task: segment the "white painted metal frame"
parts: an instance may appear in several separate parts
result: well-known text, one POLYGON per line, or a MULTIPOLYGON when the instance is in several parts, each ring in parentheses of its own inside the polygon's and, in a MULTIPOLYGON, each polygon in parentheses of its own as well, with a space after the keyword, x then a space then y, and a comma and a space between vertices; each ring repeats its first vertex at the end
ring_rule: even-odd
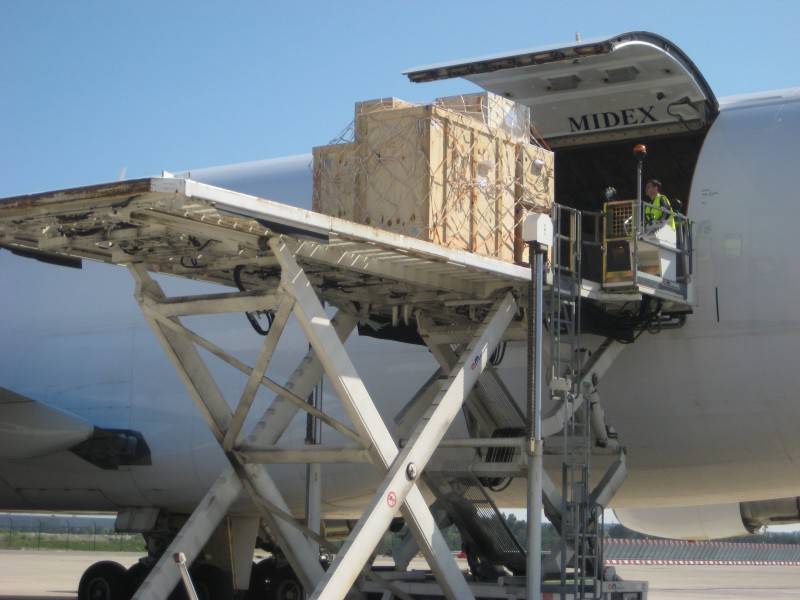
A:
POLYGON ((178 574, 167 557, 183 551, 191 564, 240 493, 247 492, 261 512, 269 531, 281 548, 306 589, 316 589, 312 597, 343 598, 356 583, 377 544, 399 509, 448 598, 469 598, 473 596, 415 482, 466 399, 516 312, 516 302, 510 294, 496 301, 487 318, 452 367, 451 375, 443 381, 403 449, 399 450, 341 343, 355 325, 355 318, 341 313, 333 320, 328 317, 312 285, 295 259, 299 244, 283 236, 270 238, 269 246, 281 267, 281 284, 277 293, 240 293, 168 298, 142 265, 130 265, 130 271, 137 283, 136 297, 152 329, 230 462, 136 593, 135 600, 165 598, 178 581, 178 574), (319 564, 317 526, 305 527, 295 522, 277 486, 259 462, 344 462, 348 460, 370 461, 387 469, 386 479, 329 571, 324 574, 319 564), (275 318, 253 368, 246 366, 217 346, 182 325, 179 316, 243 311, 274 310, 275 318), (306 410, 354 440, 359 445, 340 449, 277 449, 275 445, 298 408, 306 410), (294 314, 313 347, 304 362, 316 362, 316 369, 299 367, 286 387, 267 379, 266 371, 289 316, 294 314), (234 412, 230 408, 195 347, 201 346, 248 375, 247 383, 234 412), (325 372, 356 428, 356 432, 305 403, 304 398, 325 372), (277 388, 279 395, 250 436, 240 440, 243 425, 260 385, 277 388))
MULTIPOLYGON (((236 411, 232 414, 216 383, 192 343, 203 339, 182 327, 177 317, 159 314, 160 307, 177 305, 164 297, 160 287, 140 265, 131 265, 130 270, 137 283, 136 296, 149 323, 230 462, 190 517, 134 596, 136 600, 153 600, 166 598, 178 582, 178 573, 168 559, 176 552, 184 552, 191 564, 228 510, 244 491, 249 492, 257 507, 273 509, 261 511, 263 518, 303 585, 309 588, 319 581, 323 573, 315 547, 296 525, 284 518, 276 517, 273 512, 290 513, 276 485, 263 466, 240 461, 233 448, 258 386, 264 382, 264 374, 293 304, 291 297, 280 297, 271 334, 267 336, 254 369, 238 364, 249 375, 248 382, 236 411)), ((311 350, 282 389, 290 393, 280 393, 246 440, 251 445, 276 444, 297 410, 308 405, 297 399, 309 394, 322 375, 321 365, 315 353, 311 350)), ((237 295, 220 295, 211 307, 207 296, 198 297, 197 307, 189 298, 180 298, 183 313, 241 311, 237 295)), ((355 326, 355 318, 340 312, 333 320, 331 328, 337 338, 346 338, 355 326)), ((251 311, 275 308, 275 295, 264 293, 260 302, 249 303, 251 311)), ((215 354, 225 356, 225 352, 215 346, 215 354)))
POLYGON ((282 285, 295 299, 295 314, 308 339, 322 361, 325 371, 351 420, 360 434, 368 442, 372 461, 388 470, 387 476, 334 562, 310 598, 342 598, 349 592, 399 508, 447 597, 455 599, 473 597, 415 482, 467 396, 515 313, 517 304, 509 293, 496 304, 488 321, 460 358, 458 367, 436 399, 404 449, 400 452, 342 344, 332 333, 329 321, 312 286, 296 261, 291 242, 283 238, 271 238, 270 247, 282 268, 282 285))
MULTIPOLYGON (((0 202, 0 240, 12 247, 127 266, 136 282, 136 297, 143 313, 229 462, 167 550, 165 557, 182 550, 191 564, 235 501, 246 491, 306 590, 320 583, 316 596, 343 597, 356 581, 380 536, 398 511, 402 514, 445 593, 449 598, 468 598, 472 596, 416 484, 417 480, 500 340, 519 335, 507 330, 517 306, 509 290, 522 290, 529 276, 525 268, 189 180, 167 177, 129 181, 7 199, 0 202), (404 426, 410 438, 401 451, 395 443, 341 343, 356 325, 355 313, 367 320, 374 315, 409 324, 416 311, 426 311, 461 328, 461 351, 448 378, 430 382, 404 426), (369 461, 387 470, 383 486, 324 581, 315 546, 320 536, 295 520, 262 462, 320 462, 369 461), (181 323, 181 316, 274 310, 276 318, 253 367, 247 365, 181 323), (231 269, 244 264, 258 291, 167 298, 149 271, 231 285, 231 269), (354 445, 343 448, 279 448, 275 445, 299 408, 341 433, 354 445), (284 386, 265 374, 286 321, 294 314, 313 348, 284 386), (247 386, 232 411, 197 349, 205 350, 247 375, 247 386), (330 378, 354 429, 306 403, 306 399, 324 372, 330 378), (262 384, 278 395, 251 434, 244 436, 242 428, 257 391, 262 384), (331 320, 322 309, 322 300, 349 307, 331 320), (339 286, 321 286, 322 278, 335 277, 339 286)), ((166 557, 158 562, 134 597, 139 600, 167 597, 179 578, 166 557)))
POLYGON ((608 338, 592 356, 580 376, 577 387, 580 392, 570 401, 562 401, 547 415, 543 416, 542 423, 542 438, 548 438, 560 432, 571 415, 580 409, 586 398, 596 386, 591 382, 600 380, 625 348, 626 345, 608 338))

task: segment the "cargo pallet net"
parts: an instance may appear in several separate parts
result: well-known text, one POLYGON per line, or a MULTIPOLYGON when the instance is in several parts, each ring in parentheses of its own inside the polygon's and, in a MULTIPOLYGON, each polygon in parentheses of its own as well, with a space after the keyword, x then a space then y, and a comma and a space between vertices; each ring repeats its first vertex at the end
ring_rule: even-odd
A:
POLYGON ((417 105, 390 98, 357 103, 354 121, 331 145, 314 148, 314 211, 436 243, 452 249, 464 250, 510 262, 523 262, 521 223, 528 211, 550 212, 554 189, 552 152, 531 143, 529 109, 499 96, 485 93, 438 99, 430 105, 417 105))

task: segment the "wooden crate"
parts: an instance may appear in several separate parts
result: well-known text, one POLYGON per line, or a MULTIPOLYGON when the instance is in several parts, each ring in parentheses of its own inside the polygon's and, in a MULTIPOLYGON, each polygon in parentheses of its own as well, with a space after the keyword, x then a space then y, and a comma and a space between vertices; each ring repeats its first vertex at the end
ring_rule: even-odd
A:
POLYGON ((357 102, 355 106, 354 132, 356 141, 366 136, 369 120, 365 116, 372 113, 401 108, 408 108, 418 106, 417 104, 412 103, 393 97, 382 98, 357 102))
POLYGON ((492 131, 499 132, 505 137, 521 142, 526 143, 530 136, 530 109, 502 96, 488 92, 484 92, 437 98, 433 103, 477 120, 484 124, 492 131))
MULTIPOLYGON (((553 201, 541 190, 552 189, 552 182, 542 184, 519 163, 542 150, 523 150, 517 141, 473 118, 436 105, 402 106, 392 101, 393 106, 380 105, 378 110, 362 110, 357 117, 357 134, 355 143, 314 148, 314 210, 451 247, 513 262, 517 249, 516 228, 521 198, 533 204, 553 201)), ((538 177, 552 177, 552 169, 538 177)))
POLYGON ((362 177, 357 144, 334 144, 312 149, 313 164, 313 191, 312 210, 324 214, 363 223, 363 217, 358 203, 360 196, 358 189, 358 179, 362 177))

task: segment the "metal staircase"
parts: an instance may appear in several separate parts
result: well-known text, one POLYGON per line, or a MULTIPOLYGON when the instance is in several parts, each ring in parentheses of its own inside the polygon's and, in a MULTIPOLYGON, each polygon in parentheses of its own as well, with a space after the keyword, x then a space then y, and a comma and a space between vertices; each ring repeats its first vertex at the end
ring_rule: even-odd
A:
MULTIPOLYGON (((545 513, 561 537, 561 547, 551 564, 557 565, 561 589, 575 598, 599 598, 602 592, 597 582, 602 563, 603 505, 598 500, 601 492, 590 487, 591 454, 594 441, 591 427, 589 403, 584 401, 579 387, 587 369, 592 369, 592 360, 584 360, 585 353, 581 346, 581 211, 557 205, 554 209, 554 240, 550 257, 552 284, 545 297, 546 323, 550 336, 550 356, 549 389, 555 403, 569 405, 561 434, 561 489, 545 491, 545 513)), ((437 471, 426 474, 426 483, 459 530, 466 544, 471 569, 476 577, 487 580, 499 575, 495 567, 503 566, 515 574, 525 573, 525 550, 509 530, 490 497, 491 491, 502 491, 508 479, 451 471, 437 471)), ((470 398, 481 405, 475 414, 490 415, 489 420, 472 422, 472 436, 510 438, 524 434, 525 419, 508 391, 493 369, 486 369, 470 398)), ((480 449, 478 463, 511 462, 519 458, 520 449, 511 447, 480 449)))
MULTIPOLYGON (((585 404, 579 410, 570 410, 562 432, 562 512, 560 516, 561 554, 560 582, 563 590, 572 587, 573 598, 597 598, 600 592, 595 583, 602 556, 602 508, 593 501, 589 480, 593 442, 588 408, 585 404)), ((550 297, 548 325, 550 329, 552 362, 550 384, 551 395, 559 402, 574 403, 581 392, 579 379, 584 367, 584 351, 581 346, 581 281, 582 215, 579 210, 557 205, 554 209, 554 241, 551 260, 553 279, 550 297)))
MULTIPOLYGON (((543 509, 560 536, 560 547, 544 559, 545 585, 553 595, 578 599, 606 597, 608 582, 603 581, 603 510, 626 476, 625 455, 606 425, 596 386, 620 352, 623 345, 609 337, 598 346, 595 340, 582 340, 581 307, 583 286, 582 248, 600 245, 596 238, 602 226, 602 215, 555 205, 553 212, 553 240, 549 256, 550 266, 544 298, 544 326, 550 340, 543 353, 546 369, 543 384, 549 389, 553 407, 545 425, 546 453, 560 461, 561 481, 554 484, 545 472, 543 486, 543 509), (592 452, 597 450, 606 454, 620 452, 618 457, 592 489, 590 480, 592 452), (584 225, 596 231, 583 239, 584 225)), ((476 581, 495 582, 508 571, 521 576, 528 566, 525 545, 515 538, 492 500, 492 493, 502 492, 525 466, 522 444, 527 424, 519 406, 494 369, 504 353, 501 344, 464 404, 467 426, 476 451, 470 468, 463 462, 439 465, 422 476, 436 499, 432 509, 441 528, 455 523, 465 544, 470 569, 476 581)), ((420 319, 421 334, 442 367, 396 417, 401 437, 406 436, 406 422, 431 401, 431 396, 455 360, 458 341, 439 337, 434 323, 420 319)), ((395 553, 395 563, 404 569, 416 550, 411 535, 406 535, 400 551, 395 553)), ((502 581, 522 579, 505 576, 502 581)))

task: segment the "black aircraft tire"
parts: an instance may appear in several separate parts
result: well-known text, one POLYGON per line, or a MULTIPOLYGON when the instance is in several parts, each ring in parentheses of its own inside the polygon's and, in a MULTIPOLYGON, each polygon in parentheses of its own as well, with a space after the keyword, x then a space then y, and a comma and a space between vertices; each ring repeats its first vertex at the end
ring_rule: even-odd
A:
POLYGON ((224 571, 212 565, 204 564, 206 565, 200 565, 191 571, 191 576, 200 600, 233 600, 234 596, 233 585, 230 575, 224 571))
MULTIPOLYGON (((233 585, 229 574, 218 568, 208 564, 204 564, 191 568, 189 574, 199 600, 233 600, 234 596, 233 585)), ((182 580, 180 580, 175 589, 169 596, 169 600, 189 600, 182 580)))
MULTIPOLYGON (((199 600, 233 600, 234 596, 233 586, 230 574, 212 565, 206 564, 201 564, 190 569, 190 576, 199 600)), ((170 598, 176 598, 181 600, 188 599, 183 583, 179 582, 178 586, 170 598)))
POLYGON ((138 562, 129 567, 126 574, 129 593, 128 591, 127 598, 132 598, 133 595, 144 581, 149 573, 151 569, 141 562, 138 562))
POLYGON ((305 597, 302 586, 292 570, 289 566, 285 566, 277 571, 272 587, 274 600, 303 600, 305 597))
POLYGON ((251 573, 250 584, 248 592, 246 596, 247 600, 263 600, 270 597, 267 593, 271 592, 276 574, 276 560, 270 556, 253 565, 251 573))
POLYGON ((78 600, 127 600, 129 591, 128 581, 126 569, 118 563, 111 561, 101 561, 90 566, 84 573, 79 583, 78 590, 78 600))

